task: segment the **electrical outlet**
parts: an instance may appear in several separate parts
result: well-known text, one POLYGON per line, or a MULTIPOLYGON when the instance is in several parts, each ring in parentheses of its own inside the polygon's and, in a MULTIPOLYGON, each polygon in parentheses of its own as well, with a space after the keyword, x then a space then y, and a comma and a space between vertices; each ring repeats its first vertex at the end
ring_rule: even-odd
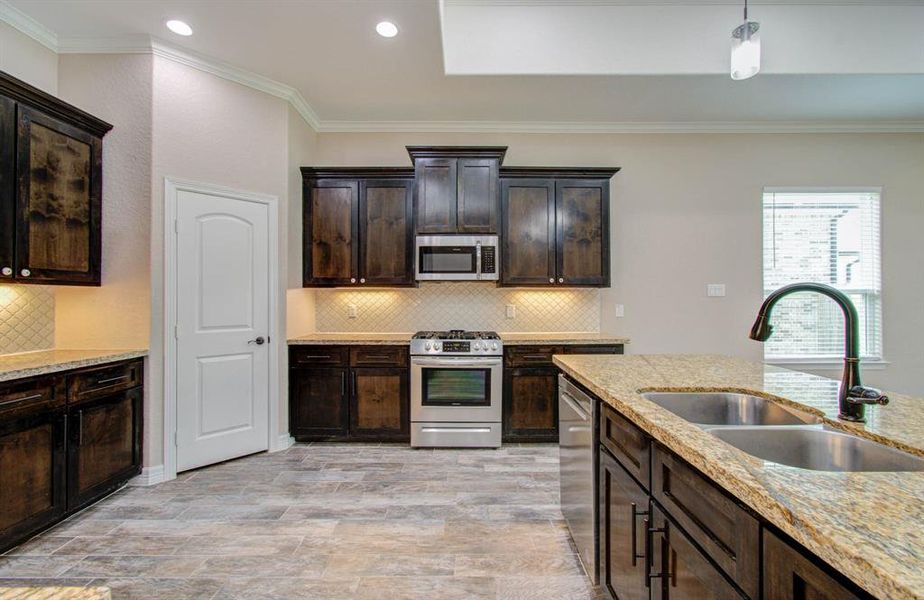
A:
POLYGON ((618 304, 614 305, 614 316, 618 318, 621 318, 625 316, 624 305, 622 304, 618 304))
POLYGON ((348 307, 348 318, 351 319, 356 319, 358 316, 358 309, 356 305, 354 304, 349 304, 348 307))
POLYGON ((506 310, 506 319, 516 319, 516 305, 512 304, 507 304, 505 308, 506 310))
POLYGON ((726 284, 707 284, 707 297, 726 297, 726 284))

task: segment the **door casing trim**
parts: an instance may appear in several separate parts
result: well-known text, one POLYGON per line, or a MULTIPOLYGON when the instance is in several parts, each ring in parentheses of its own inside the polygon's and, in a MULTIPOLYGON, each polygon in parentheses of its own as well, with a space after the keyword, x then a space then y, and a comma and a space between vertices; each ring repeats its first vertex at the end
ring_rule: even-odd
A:
POLYGON ((177 320, 177 249, 178 238, 176 226, 178 193, 184 191, 220 196, 240 201, 252 202, 266 205, 268 211, 269 247, 269 332, 270 341, 268 345, 268 408, 267 447, 270 452, 284 449, 277 431, 279 424, 279 382, 278 371, 279 349, 279 334, 277 327, 279 292, 279 251, 278 196, 240 190, 208 183, 172 177, 164 177, 164 271, 163 301, 164 313, 162 338, 164 347, 163 386, 164 405, 163 414, 163 482, 177 477, 177 408, 176 380, 177 340, 175 335, 177 320))

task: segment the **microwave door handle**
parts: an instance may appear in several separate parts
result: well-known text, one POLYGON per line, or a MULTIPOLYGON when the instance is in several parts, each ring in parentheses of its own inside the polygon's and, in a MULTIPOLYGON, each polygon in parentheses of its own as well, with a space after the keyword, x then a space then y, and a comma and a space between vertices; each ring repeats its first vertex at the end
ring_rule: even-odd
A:
POLYGON ((481 242, 476 242, 476 273, 475 271, 476 279, 480 280, 482 275, 482 268, 481 257, 482 253, 481 242))

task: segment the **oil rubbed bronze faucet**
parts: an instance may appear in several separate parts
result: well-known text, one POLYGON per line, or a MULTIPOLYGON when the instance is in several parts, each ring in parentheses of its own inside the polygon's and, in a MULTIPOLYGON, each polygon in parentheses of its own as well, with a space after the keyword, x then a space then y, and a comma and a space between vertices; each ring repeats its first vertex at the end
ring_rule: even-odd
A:
POLYGON ((870 404, 886 405, 890 399, 877 389, 862 386, 860 372, 858 315, 855 307, 850 299, 843 293, 829 285, 814 283, 798 283, 785 286, 771 293, 763 303, 749 336, 751 339, 763 342, 769 338, 773 330, 769 322, 771 312, 776 303, 784 297, 797 292, 815 292, 829 297, 837 303, 844 313, 845 327, 845 349, 844 370, 838 398, 839 404, 839 418, 847 421, 858 422, 865 422, 865 405, 870 404))

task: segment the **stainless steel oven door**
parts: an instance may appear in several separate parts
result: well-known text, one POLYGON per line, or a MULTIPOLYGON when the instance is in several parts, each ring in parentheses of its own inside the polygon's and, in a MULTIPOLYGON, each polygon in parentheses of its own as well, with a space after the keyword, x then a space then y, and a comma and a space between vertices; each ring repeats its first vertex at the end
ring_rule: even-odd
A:
POLYGON ((475 423, 500 422, 502 398, 502 357, 455 357, 449 358, 411 357, 411 421, 416 422, 471 422, 475 423))

